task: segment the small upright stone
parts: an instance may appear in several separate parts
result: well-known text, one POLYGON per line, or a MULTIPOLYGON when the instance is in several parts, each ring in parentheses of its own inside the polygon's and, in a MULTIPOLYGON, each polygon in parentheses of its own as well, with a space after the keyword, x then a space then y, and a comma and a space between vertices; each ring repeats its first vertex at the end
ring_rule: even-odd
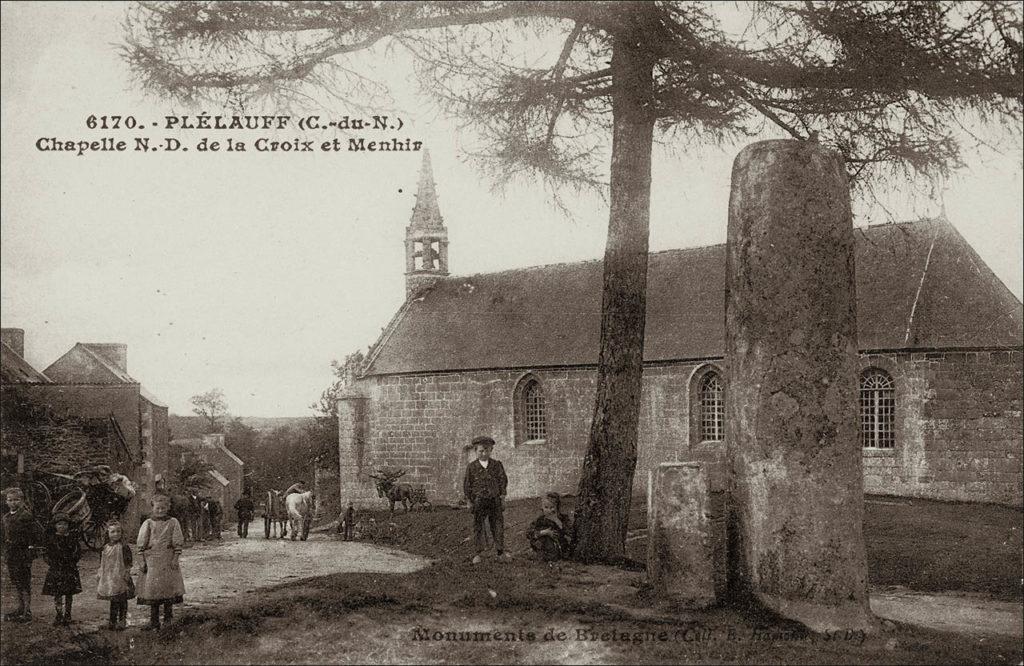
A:
POLYGON ((731 571, 737 591, 751 593, 766 606, 819 632, 828 629, 865 629, 872 626, 868 603, 863 525, 863 486, 857 417, 857 338, 853 235, 848 182, 841 158, 816 143, 779 140, 754 143, 740 152, 733 165, 727 248, 726 353, 729 363, 726 433, 733 473, 731 530, 735 539, 731 571))
POLYGON ((715 604, 724 591, 724 524, 715 508, 706 466, 701 463, 662 463, 650 472, 648 495, 648 576, 657 593, 687 607, 702 608, 715 604))

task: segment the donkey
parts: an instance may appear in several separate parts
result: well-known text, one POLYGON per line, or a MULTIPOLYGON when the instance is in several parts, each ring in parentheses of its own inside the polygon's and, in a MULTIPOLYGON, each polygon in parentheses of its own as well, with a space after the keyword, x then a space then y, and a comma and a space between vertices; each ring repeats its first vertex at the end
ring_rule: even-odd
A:
POLYGON ((379 497, 388 499, 390 506, 390 513, 394 512, 396 503, 400 503, 408 513, 413 505, 420 504, 429 505, 426 496, 425 490, 421 488, 414 488, 411 484, 396 483, 397 479, 406 474, 406 470, 391 471, 377 470, 377 475, 369 475, 370 478, 375 480, 379 497))

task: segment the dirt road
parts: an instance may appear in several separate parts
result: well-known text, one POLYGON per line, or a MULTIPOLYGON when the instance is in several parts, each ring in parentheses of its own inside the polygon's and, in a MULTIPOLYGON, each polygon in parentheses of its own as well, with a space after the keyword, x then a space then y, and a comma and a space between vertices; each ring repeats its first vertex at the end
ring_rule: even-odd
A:
POLYGON ((880 617, 943 631, 970 634, 995 634, 1019 637, 1024 636, 1024 618, 1021 603, 990 600, 981 595, 957 594, 926 594, 903 590, 889 590, 882 592, 872 592, 870 600, 872 611, 880 617))
MULTIPOLYGON (((314 533, 307 542, 264 538, 256 535, 243 540, 226 530, 221 540, 188 545, 182 556, 181 563, 186 591, 183 611, 215 604, 223 600, 254 593, 257 589, 292 580, 334 573, 410 573, 426 566, 430 563, 426 558, 362 542, 345 542, 314 533)), ((73 631, 89 631, 107 620, 109 603, 96 598, 95 589, 99 555, 86 551, 79 565, 83 592, 74 598, 73 631)), ((4 623, 5 633, 30 635, 34 632, 68 634, 66 629, 50 629, 49 624, 54 614, 51 598, 40 595, 47 568, 43 561, 37 560, 33 567, 33 610, 36 620, 28 625, 4 623)), ((130 601, 128 611, 128 624, 136 626, 148 621, 148 610, 130 601)), ((16 599, 7 579, 7 569, 3 566, 3 611, 11 610, 16 599)))
POLYGON ((254 593, 258 588, 298 579, 334 573, 411 573, 428 565, 428 560, 418 556, 361 542, 345 542, 331 539, 321 534, 312 534, 307 542, 253 537, 242 539, 225 534, 223 542, 215 545, 204 544, 186 551, 181 562, 186 588, 186 607, 200 607, 242 595, 254 593))

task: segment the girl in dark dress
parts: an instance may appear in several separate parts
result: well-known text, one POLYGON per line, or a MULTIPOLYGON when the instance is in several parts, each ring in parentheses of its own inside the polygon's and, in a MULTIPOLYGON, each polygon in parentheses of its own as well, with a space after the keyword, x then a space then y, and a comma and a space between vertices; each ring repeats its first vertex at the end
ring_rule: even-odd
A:
POLYGON ((80 553, 79 536, 70 530, 70 521, 67 516, 59 514, 52 520, 52 530, 48 535, 46 550, 46 558, 49 568, 44 582, 42 594, 54 597, 56 615, 53 626, 70 624, 73 595, 82 591, 78 568, 80 553))
POLYGON ((556 493, 548 493, 542 501, 542 513, 531 525, 528 532, 528 536, 531 547, 543 561, 554 561, 567 557, 570 553, 570 537, 568 518, 561 513, 560 496, 556 493))

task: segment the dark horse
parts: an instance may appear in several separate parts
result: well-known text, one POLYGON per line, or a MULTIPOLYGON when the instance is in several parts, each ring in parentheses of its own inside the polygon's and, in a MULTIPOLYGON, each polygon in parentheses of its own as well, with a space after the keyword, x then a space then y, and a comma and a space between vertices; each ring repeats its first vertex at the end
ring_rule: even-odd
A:
POLYGON ((174 492, 170 494, 171 499, 170 516, 176 518, 181 526, 185 540, 202 540, 201 525, 202 506, 198 496, 187 490, 183 492, 174 492))
POLYGON ((287 536, 288 514, 284 496, 278 490, 268 490, 266 493, 266 501, 264 513, 265 538, 270 538, 273 531, 275 535, 282 539, 287 536))

